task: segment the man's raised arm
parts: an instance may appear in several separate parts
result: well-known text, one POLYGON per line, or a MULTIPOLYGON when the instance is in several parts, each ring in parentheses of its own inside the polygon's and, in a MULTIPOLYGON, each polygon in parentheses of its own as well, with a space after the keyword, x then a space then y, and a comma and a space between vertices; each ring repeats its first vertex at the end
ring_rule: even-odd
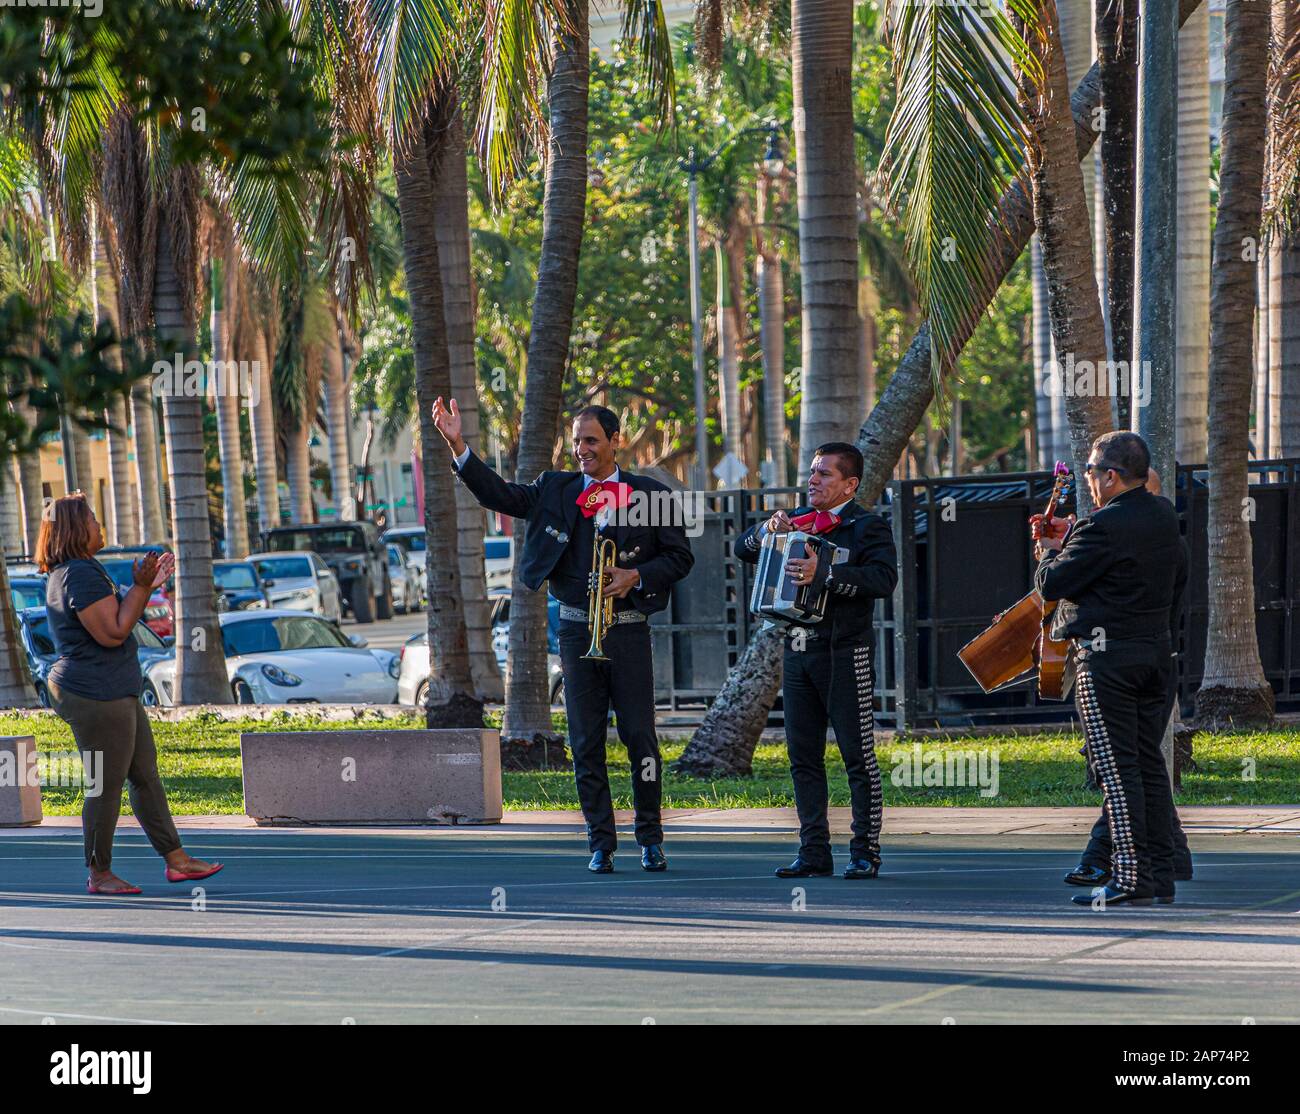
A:
POLYGON ((481 505, 488 509, 517 518, 526 518, 540 499, 542 477, 526 485, 506 481, 484 462, 468 447, 463 439, 461 417, 456 400, 450 398, 448 407, 440 396, 433 406, 433 422, 454 456, 453 468, 481 505))

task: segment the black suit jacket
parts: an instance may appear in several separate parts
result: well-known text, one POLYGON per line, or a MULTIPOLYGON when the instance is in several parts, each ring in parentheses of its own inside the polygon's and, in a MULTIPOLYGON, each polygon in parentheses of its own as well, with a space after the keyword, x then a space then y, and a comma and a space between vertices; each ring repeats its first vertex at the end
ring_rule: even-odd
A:
MULTIPOLYGON (((579 514, 577 499, 584 486, 581 472, 546 471, 530 484, 508 483, 471 451, 458 475, 483 507, 529 522, 522 554, 517 554, 522 582, 535 592, 547 580, 573 538, 579 514)), ((616 540, 619 567, 638 569, 642 585, 628 596, 633 607, 648 615, 667 608, 672 586, 688 574, 694 561, 682 522, 662 524, 641 523, 645 516, 629 516, 636 524, 615 519, 615 525, 604 534, 616 540)), ((670 489, 658 481, 620 469, 620 479, 637 492, 671 494, 670 489)))
MULTIPOLYGON (((845 508, 839 525, 821 536, 850 552, 847 561, 833 566, 830 571, 826 618, 818 624, 790 624, 816 630, 830 624, 832 647, 839 647, 870 643, 875 600, 892 594, 897 580, 897 556, 890 527, 883 517, 853 502, 845 508)), ((757 563, 761 547, 759 533, 763 523, 758 523, 743 533, 734 545, 737 557, 751 564, 757 563)), ((812 511, 812 507, 801 507, 788 513, 792 517, 812 511)))
POLYGON ((1077 637, 1090 640, 1099 628, 1108 640, 1175 635, 1188 574, 1188 548, 1181 537, 1177 513, 1172 503, 1142 487, 1124 492, 1075 523, 1061 551, 1048 551, 1036 570, 1035 586, 1045 600, 1059 600, 1050 631, 1055 638, 1077 637))

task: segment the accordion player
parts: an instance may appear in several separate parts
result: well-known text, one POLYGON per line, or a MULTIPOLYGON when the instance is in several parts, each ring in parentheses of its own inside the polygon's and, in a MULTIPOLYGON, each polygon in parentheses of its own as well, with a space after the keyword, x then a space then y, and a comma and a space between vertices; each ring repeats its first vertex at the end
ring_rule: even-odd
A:
POLYGON ((767 533, 762 539, 750 601, 750 609, 753 614, 775 621, 819 622, 825 618, 829 592, 826 582, 831 565, 847 560, 848 552, 822 537, 797 530, 778 533, 767 533), (797 584, 786 568, 789 559, 809 559, 816 560, 816 572, 809 584, 797 584))

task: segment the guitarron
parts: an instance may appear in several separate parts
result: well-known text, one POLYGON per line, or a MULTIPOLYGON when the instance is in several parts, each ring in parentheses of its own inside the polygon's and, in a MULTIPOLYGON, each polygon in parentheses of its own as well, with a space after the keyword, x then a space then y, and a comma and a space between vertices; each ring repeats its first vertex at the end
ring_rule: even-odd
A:
MULTIPOLYGON (((958 656, 985 693, 991 693, 1020 680, 1037 667, 1039 696, 1044 699, 1065 700, 1069 690, 1068 676, 1069 640, 1053 640, 1049 633, 1051 619, 1056 607, 1056 601, 1045 601, 1034 589, 1010 608, 996 616, 988 628, 958 651, 958 656)), ((1056 462, 1053 486, 1044 514, 1044 520, 1050 520, 1068 491, 1072 473, 1068 463, 1056 462)))

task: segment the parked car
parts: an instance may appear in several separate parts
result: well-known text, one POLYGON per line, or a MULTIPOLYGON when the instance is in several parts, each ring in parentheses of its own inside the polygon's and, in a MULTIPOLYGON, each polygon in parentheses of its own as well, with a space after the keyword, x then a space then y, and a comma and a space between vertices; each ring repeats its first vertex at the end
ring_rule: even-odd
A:
POLYGON ((416 563, 422 571, 426 568, 427 551, 426 546, 426 535, 423 526, 398 526, 386 530, 381 536, 381 542, 399 545, 405 555, 408 564, 416 563))
MULTIPOLYGON (((395 703, 397 693, 398 657, 389 650, 366 648, 366 640, 356 635, 349 638, 335 624, 317 616, 289 610, 228 611, 219 616, 228 674, 237 703, 302 703, 319 702, 369 704, 395 703)), ((146 674, 165 706, 174 701, 175 661, 171 659, 154 663, 146 674)))
MULTIPOLYGON (((174 604, 175 578, 171 577, 163 586, 154 590, 143 614, 143 622, 160 638, 174 635, 174 604)), ((129 589, 133 584, 133 571, 135 562, 141 554, 105 557, 102 550, 96 557, 119 587, 129 589)))
MULTIPOLYGON (((58 657, 49 629, 46 608, 42 605, 17 611, 20 639, 26 653, 37 694, 43 706, 51 706, 46 681, 48 673, 58 657)), ((142 622, 138 622, 134 630, 141 669, 145 671, 156 662, 171 657, 175 653, 171 645, 159 637, 142 622)), ((147 705, 157 704, 157 694, 147 678, 141 696, 141 702, 147 705)))
POLYGON ((338 580, 348 612, 360 623, 391 618, 393 613, 388 558, 385 547, 379 540, 379 531, 372 522, 360 522, 289 525, 272 529, 263 534, 263 550, 275 553, 314 551, 330 566, 338 580))
POLYGON ((490 590, 496 588, 509 589, 511 584, 513 561, 513 538, 508 536, 484 536, 484 557, 486 586, 490 590))
POLYGON ((395 610, 403 614, 421 609, 424 594, 424 567, 409 561, 401 547, 394 543, 387 543, 385 548, 387 553, 392 603, 395 610))
POLYGON ((271 608, 310 612, 337 622, 342 618, 342 594, 338 580, 330 567, 313 551, 250 554, 246 561, 255 567, 271 608))
POLYGON ((5 561, 8 573, 11 578, 15 576, 30 576, 43 575, 31 557, 27 555, 7 555, 5 561))
POLYGON ((32 576, 11 576, 9 581, 11 594, 15 610, 19 611, 30 608, 44 607, 46 603, 46 578, 42 573, 32 576))
MULTIPOLYGON (((413 636, 402 646, 398 682, 398 704, 419 707, 424 704, 428 689, 430 670, 427 636, 426 630, 413 636)), ((490 592, 491 605, 492 647, 503 676, 507 673, 510 599, 508 591, 490 592)), ((558 641, 559 605, 555 599, 548 597, 548 673, 551 704, 563 703, 563 684, 558 641)))
POLYGON ((247 560, 215 560, 213 564, 214 580, 218 589, 226 598, 229 610, 243 610, 271 607, 270 599, 255 561, 247 560))

